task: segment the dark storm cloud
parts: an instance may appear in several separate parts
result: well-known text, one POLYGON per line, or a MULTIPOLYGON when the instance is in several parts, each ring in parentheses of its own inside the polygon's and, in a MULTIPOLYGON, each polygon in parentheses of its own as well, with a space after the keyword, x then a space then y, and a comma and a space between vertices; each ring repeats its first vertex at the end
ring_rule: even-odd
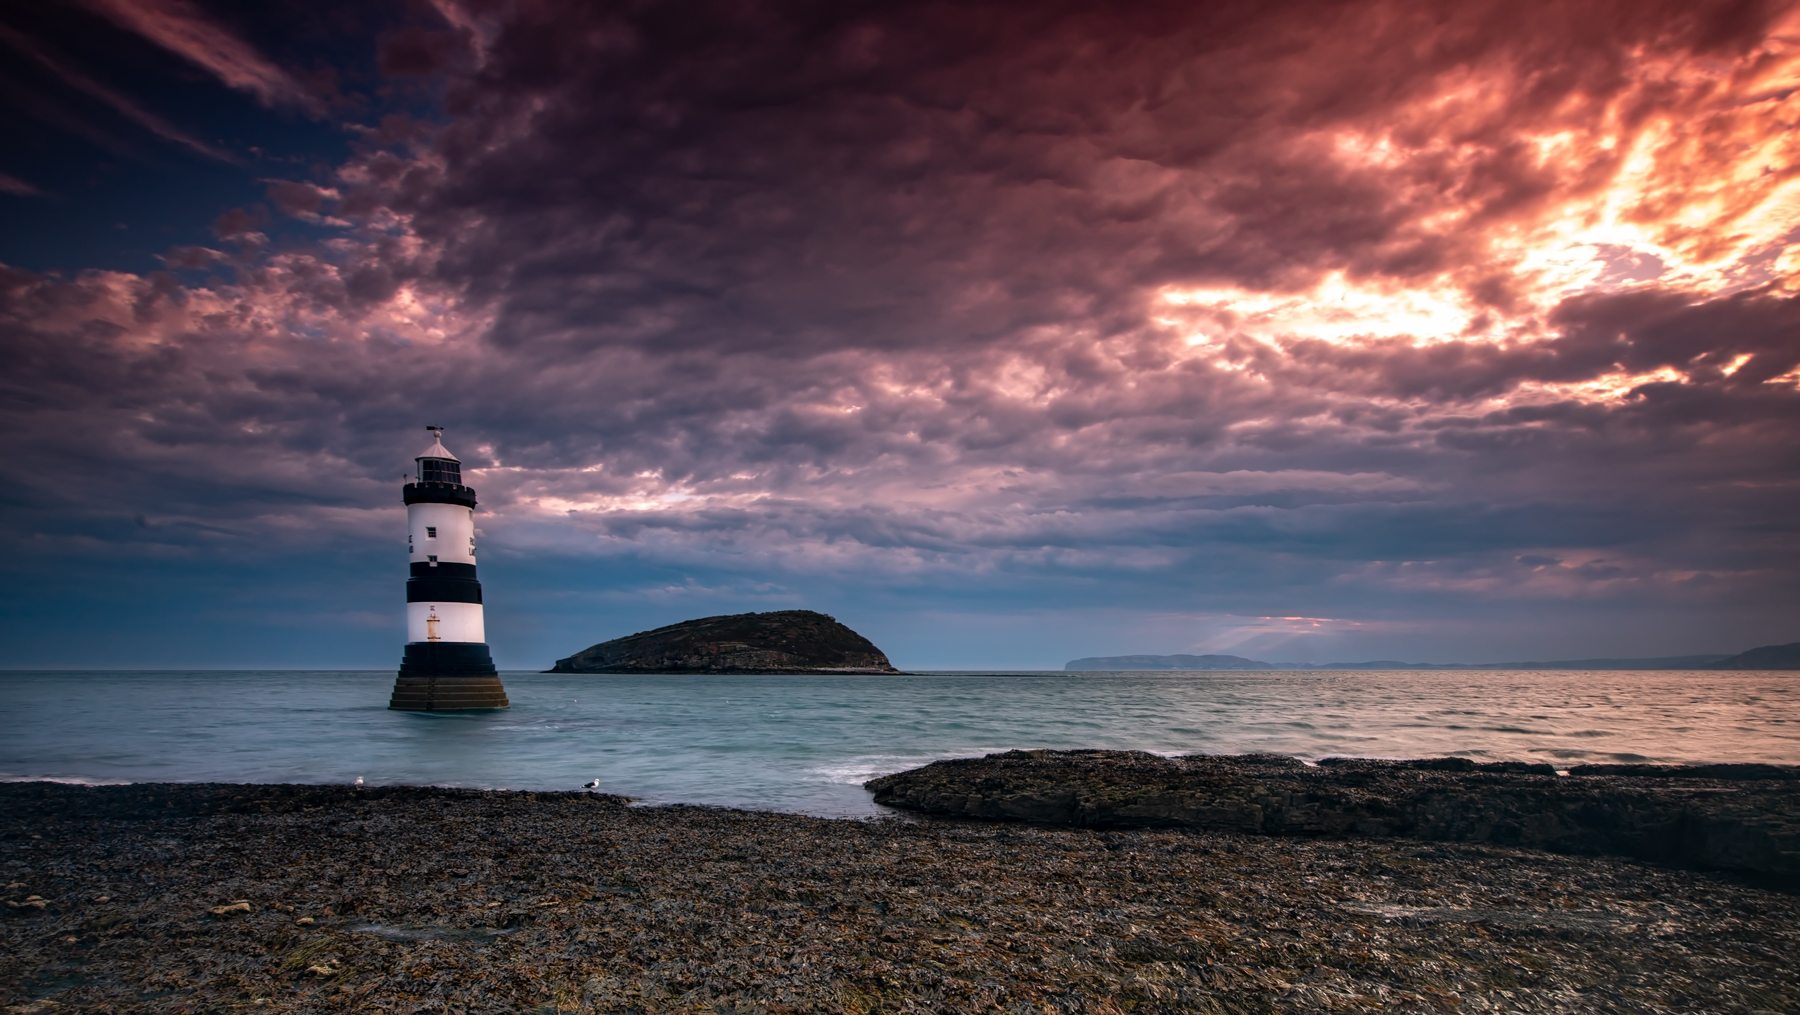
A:
MULTIPOLYGON (((1198 617, 1248 613, 1442 622, 1464 634, 1487 616, 1535 617, 1576 650, 1588 612, 1634 603, 1669 652, 1780 626, 1774 604, 1795 595, 1800 309, 1767 222, 1779 179, 1722 184, 1734 164, 1667 131, 1675 118, 1748 145, 1791 105, 1760 83, 1784 57, 1768 43, 1787 7, 1753 4, 1463 5, 1450 12, 1400 4, 1089 5, 498 6, 398 28, 373 41, 387 74, 443 85, 442 114, 374 116, 341 165, 264 181, 274 211, 321 229, 303 241, 270 242, 268 212, 227 210, 214 226, 228 251, 182 246, 162 259, 184 275, 7 273, 0 281, 0 324, 11 361, 0 406, 22 476, 4 510, 23 568, 111 556, 224 560, 271 547, 383 547, 417 424, 447 422, 483 496, 487 546, 551 615, 585 587, 675 615, 824 597, 906 613, 944 602, 1009 611, 1125 607, 1198 617), (1599 276, 1537 258, 1555 244, 1609 258, 1599 276), (1728 89, 1692 74, 1699 65, 1736 68, 1728 89), (1711 234, 1689 212, 1700 199, 1720 201, 1711 234), (1584 238, 1603 213, 1618 242, 1584 238)), ((178 50, 266 103, 293 102, 295 79, 271 64, 178 50)), ((1365 641, 1371 654, 1404 654, 1404 643, 1365 641)))
POLYGON ((1477 224, 1506 219, 1550 193, 1589 190, 1621 156, 1591 148, 1587 165, 1524 163, 1524 130, 1585 129, 1610 102, 1641 118, 1660 101, 1620 66, 1634 46, 1667 52, 1742 47, 1766 28, 1752 6, 1635 5, 1546 12, 1520 27, 1511 6, 1471 6, 1447 21, 1418 8, 1322 4, 1139 8, 1128 14, 1055 4, 983 9, 918 4, 875 15, 839 5, 765 12, 733 6, 653 10, 630 20, 602 8, 528 7, 500 33, 479 73, 452 86, 450 106, 463 112, 441 137, 441 185, 401 188, 394 196, 424 234, 446 242, 443 272, 498 303, 500 341, 680 342, 713 345, 933 345, 1006 340, 1036 322, 1134 326, 1146 287, 1214 280, 1278 287, 1331 265, 1361 276, 1431 276, 1481 252, 1479 230, 1434 231, 1430 216, 1453 207, 1477 224), (1331 158, 1331 131, 1377 127, 1415 135, 1424 152, 1397 168, 1331 158), (1504 98, 1455 114, 1431 108, 1440 88, 1485 86, 1493 75, 1504 98), (589 280, 592 291, 569 292, 569 278, 589 280))

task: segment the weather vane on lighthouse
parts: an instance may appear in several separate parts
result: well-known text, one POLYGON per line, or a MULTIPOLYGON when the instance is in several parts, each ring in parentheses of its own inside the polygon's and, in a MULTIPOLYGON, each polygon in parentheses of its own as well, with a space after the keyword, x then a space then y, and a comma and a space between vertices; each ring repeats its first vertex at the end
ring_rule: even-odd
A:
POLYGON ((402 489, 409 525, 410 576, 407 583, 408 638, 389 708, 418 711, 439 711, 507 708, 509 703, 486 644, 481 590, 476 571, 473 511, 476 505, 475 491, 461 482, 460 462, 442 443, 443 427, 427 426, 434 443, 416 458, 416 477, 402 489))

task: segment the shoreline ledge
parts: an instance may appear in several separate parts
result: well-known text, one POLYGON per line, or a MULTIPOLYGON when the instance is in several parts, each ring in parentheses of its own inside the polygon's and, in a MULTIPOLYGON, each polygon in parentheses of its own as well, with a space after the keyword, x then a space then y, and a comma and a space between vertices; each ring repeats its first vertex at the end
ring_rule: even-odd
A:
POLYGON ((1163 829, 1075 829, 996 822, 834 819, 699 807, 637 807, 604 795, 380 786, 0 783, 0 1011, 31 1013, 120 1011, 879 1012, 1303 1013, 1800 1011, 1800 898, 1734 879, 1619 860, 1489 846, 1400 840, 1274 837, 1163 829))
POLYGON ((1479 763, 1454 757, 1400 761, 1330 757, 1313 766, 1291 757, 1272 755, 1195 755, 1168 757, 1133 750, 1016 750, 974 758, 945 760, 865 782, 880 805, 934 816, 1101 829, 1163 828, 1312 838, 1359 837, 1490 844, 1585 856, 1617 856, 1691 869, 1741 874, 1787 892, 1800 892, 1800 766, 1760 764, 1574 766, 1563 776, 1550 764, 1514 762, 1479 763))

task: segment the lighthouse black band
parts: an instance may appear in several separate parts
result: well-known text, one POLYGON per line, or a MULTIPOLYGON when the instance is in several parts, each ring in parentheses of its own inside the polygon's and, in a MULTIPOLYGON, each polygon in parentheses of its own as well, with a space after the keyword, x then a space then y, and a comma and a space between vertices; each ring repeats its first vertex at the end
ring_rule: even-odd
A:
POLYGON ((403 488, 403 498, 406 505, 425 503, 455 504, 473 509, 476 505, 475 491, 469 487, 458 484, 438 482, 416 482, 406 484, 403 488))
POLYGON ((406 584, 407 602, 460 603, 482 604, 480 582, 470 579, 442 578, 410 578, 406 584))
POLYGON ((483 643, 457 642, 412 642, 406 644, 399 672, 399 676, 482 676, 496 674, 488 646, 483 643))

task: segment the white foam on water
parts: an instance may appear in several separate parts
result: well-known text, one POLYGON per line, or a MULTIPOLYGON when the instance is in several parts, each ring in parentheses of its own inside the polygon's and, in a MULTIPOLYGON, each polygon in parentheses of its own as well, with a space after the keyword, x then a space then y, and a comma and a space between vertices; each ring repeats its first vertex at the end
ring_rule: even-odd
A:
POLYGON ((983 756, 1015 749, 1010 747, 971 747, 964 749, 950 750, 934 753, 862 755, 827 764, 808 767, 805 771, 833 784, 860 786, 873 778, 919 767, 938 761, 983 756))
POLYGON ((860 786, 865 782, 878 776, 895 773, 924 765, 934 761, 963 756, 954 753, 931 755, 890 755, 858 757, 835 763, 809 767, 806 771, 810 774, 823 777, 824 781, 835 784, 860 786))
POLYGON ((133 780, 105 779, 77 776, 19 775, 0 773, 0 783, 22 783, 43 782, 79 786, 113 786, 134 784, 133 780))

